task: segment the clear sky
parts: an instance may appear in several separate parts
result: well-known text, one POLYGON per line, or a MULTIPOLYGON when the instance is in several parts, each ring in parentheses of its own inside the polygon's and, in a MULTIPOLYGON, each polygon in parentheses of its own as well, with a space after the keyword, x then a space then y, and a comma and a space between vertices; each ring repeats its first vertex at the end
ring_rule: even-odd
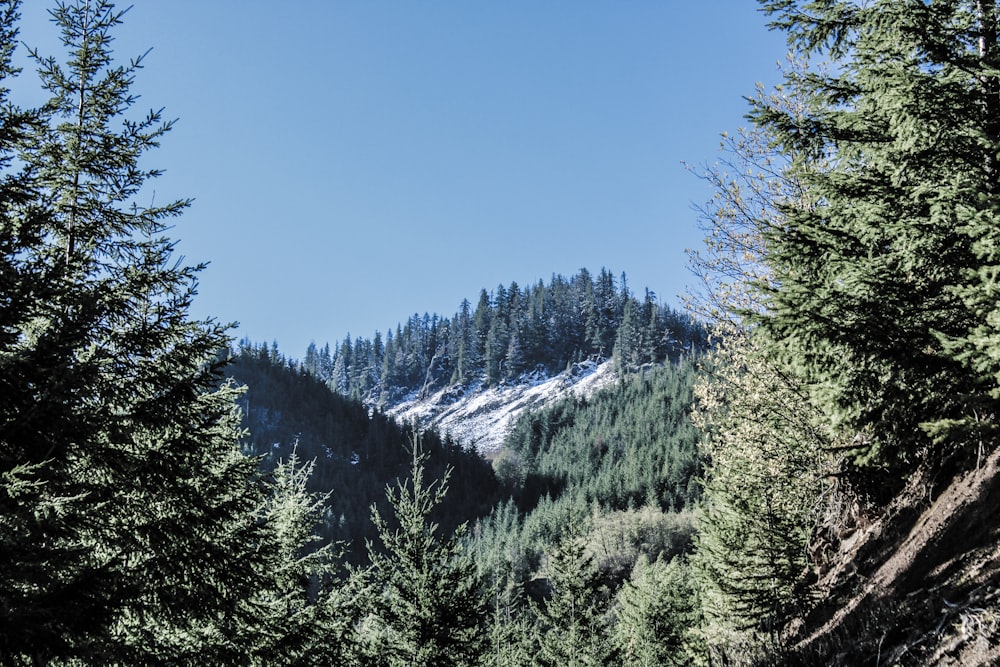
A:
MULTIPOLYGON (((172 232, 189 264, 207 260, 193 314, 241 323, 234 336, 277 342, 287 356, 301 357, 307 345, 384 332, 417 311, 453 315, 463 297, 475 302, 479 289, 575 274, 581 267, 626 272, 631 289, 650 288, 672 307, 692 280, 684 250, 701 244, 694 207, 711 194, 682 164, 703 165, 718 159, 719 134, 744 125, 745 101, 757 82, 773 84, 785 52, 784 36, 769 31, 753 0, 493 0, 287 0, 134 0, 114 47, 122 59, 151 50, 134 88, 141 98, 134 114, 161 107, 179 122, 145 164, 167 170, 154 184, 156 201, 191 196, 195 202, 172 232)), ((54 28, 47 20, 48 0, 25 0, 21 36, 25 43, 57 55, 54 28)))

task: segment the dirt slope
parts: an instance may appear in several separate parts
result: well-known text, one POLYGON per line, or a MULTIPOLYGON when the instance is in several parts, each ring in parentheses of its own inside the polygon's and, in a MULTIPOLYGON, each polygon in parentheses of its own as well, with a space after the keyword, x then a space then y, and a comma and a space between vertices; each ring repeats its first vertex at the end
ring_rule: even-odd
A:
POLYGON ((916 475, 878 521, 857 520, 843 531, 834 554, 829 556, 815 587, 824 603, 817 606, 793 632, 794 649, 790 661, 798 664, 885 665, 1000 665, 1000 447, 958 476, 937 494, 927 475, 916 475))

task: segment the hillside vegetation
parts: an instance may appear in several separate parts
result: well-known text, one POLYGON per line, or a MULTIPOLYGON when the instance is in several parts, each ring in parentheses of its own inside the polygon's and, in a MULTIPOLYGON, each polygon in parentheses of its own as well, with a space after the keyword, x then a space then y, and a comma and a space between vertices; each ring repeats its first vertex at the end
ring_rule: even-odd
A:
POLYGON ((705 435, 706 485, 694 564, 705 619, 695 636, 710 660, 736 664, 994 664, 997 658, 997 543, 990 503, 995 502, 998 375, 996 296, 1000 84, 996 2, 760 2, 775 28, 786 32, 792 53, 781 86, 751 99, 751 128, 726 140, 728 163, 705 173, 719 194, 704 210, 707 245, 693 260, 707 287, 694 304, 720 340, 699 388, 697 422, 705 435))
POLYGON ((706 244, 691 257, 704 288, 689 298, 694 318, 664 308, 648 290, 640 300, 606 270, 522 289, 515 283, 461 304, 455 317, 415 316, 388 334, 309 350, 301 363, 285 359, 274 346, 232 345, 225 327, 190 316, 199 270, 175 259, 169 224, 190 202, 141 205, 159 171, 144 165, 171 127, 157 111, 134 116, 131 88, 143 58, 117 64, 109 48, 124 14, 106 0, 70 0, 52 9, 62 56, 31 53, 47 103, 22 110, 12 95, 19 2, 0 0, 0 664, 9 665, 643 666, 656 665, 992 665, 1000 661, 1000 446, 1000 22, 1000 3, 987 0, 760 0, 761 8, 790 44, 781 85, 749 99, 748 128, 724 138, 722 159, 703 173, 716 192, 701 212, 706 244), (398 425, 383 410, 436 395, 469 402, 490 392, 597 372, 602 361, 614 366, 614 381, 587 395, 562 395, 519 412, 488 463, 473 446, 416 424, 398 425))
MULTIPOLYGON (((355 563, 367 560, 365 544, 378 536, 370 518, 373 504, 385 512, 387 507, 385 488, 411 473, 412 445, 416 432, 412 425, 402 425, 381 413, 333 392, 326 384, 280 354, 274 346, 255 346, 243 341, 226 366, 226 375, 247 389, 238 401, 248 436, 241 442, 244 452, 259 459, 264 470, 271 470, 295 456, 303 462, 313 462, 306 489, 320 495, 330 494, 318 527, 324 540, 343 542, 347 559, 355 563)), ((491 466, 478 453, 432 431, 420 431, 421 449, 429 456, 425 472, 429 480, 441 479, 449 468, 453 473, 449 494, 432 515, 445 531, 453 531, 457 525, 485 515, 503 498, 491 466)))
POLYGON ((541 280, 526 289, 513 282, 489 292, 482 288, 475 307, 466 298, 452 317, 415 314, 382 337, 379 331, 371 338, 346 338, 336 347, 309 345, 302 362, 304 368, 330 385, 337 392, 385 410, 407 398, 422 397, 445 386, 459 392, 464 389, 517 381, 526 373, 542 373, 551 376, 581 361, 614 358, 620 367, 630 369, 682 355, 704 347, 704 330, 687 315, 659 303, 654 292, 646 289, 641 300, 630 292, 624 273, 618 280, 604 268, 595 279, 587 269, 569 279, 555 274, 547 285, 541 280))
MULTIPOLYGON (((379 587, 367 588, 363 579, 382 568, 387 577, 405 546, 393 541, 406 524, 397 489, 405 496, 422 484, 425 503, 418 518, 423 541, 436 533, 449 541, 461 520, 471 522, 456 531, 463 539, 449 547, 466 559, 465 584, 476 581, 470 601, 481 607, 472 637, 498 643, 493 654, 481 647, 481 660, 495 664, 516 664, 548 645, 556 665, 575 649, 572 639, 555 640, 566 622, 581 622, 550 607, 557 585, 579 586, 572 600, 589 608, 590 656, 619 656, 612 630, 616 619, 629 608, 630 623, 655 623, 649 612, 636 608, 655 585, 689 586, 684 557, 692 550, 694 507, 701 493, 695 479, 700 469, 697 435, 688 417, 695 375, 694 359, 645 368, 641 373, 626 374, 587 398, 569 395, 538 411, 523 412, 490 465, 475 452, 425 430, 419 435, 341 395, 269 346, 242 345, 232 361, 228 373, 249 388, 242 401, 250 433, 247 448, 262 455, 264 469, 277 469, 296 456, 312 462, 307 484, 317 498, 332 488, 334 493, 321 502, 316 529, 324 539, 352 537, 343 557, 365 567, 347 581, 365 596, 377 595, 379 587)), ((358 626, 359 640, 375 641, 365 626, 358 626)), ((366 596, 358 600, 366 610, 374 601, 366 596)), ((362 660, 368 649, 356 648, 355 659, 362 660)), ((663 656, 676 649, 661 647, 656 653, 663 656)))

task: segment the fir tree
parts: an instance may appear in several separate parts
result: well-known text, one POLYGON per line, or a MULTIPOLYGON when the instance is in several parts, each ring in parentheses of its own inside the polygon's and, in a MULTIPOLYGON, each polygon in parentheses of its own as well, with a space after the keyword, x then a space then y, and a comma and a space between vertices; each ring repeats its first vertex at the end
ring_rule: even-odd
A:
POLYGON ((679 557, 667 562, 657 560, 651 563, 644 555, 635 565, 630 578, 618 593, 616 611, 617 619, 612 631, 613 640, 622 657, 622 664, 631 667, 654 667, 689 664, 690 658, 685 649, 689 630, 697 624, 697 602, 695 589, 686 563, 679 557))
POLYGON ((97 364, 75 357, 94 320, 94 298, 76 287, 63 250, 49 239, 56 225, 51 209, 40 205, 36 174, 27 163, 19 167, 15 161, 33 147, 29 137, 45 122, 41 112, 17 109, 9 98, 11 78, 17 74, 10 61, 18 42, 18 1, 0 3, 0 166, 4 169, 0 189, 0 406, 0 663, 15 664, 83 653, 92 642, 105 635, 113 613, 113 576, 86 543, 87 524, 80 518, 89 512, 72 461, 78 452, 74 443, 91 438, 99 426, 89 418, 82 398, 98 374, 97 364))
POLYGON ((768 260, 777 289, 768 295, 769 313, 761 319, 788 367, 804 377, 816 403, 824 406, 831 430, 842 443, 855 442, 858 461, 910 468, 935 434, 943 437, 953 425, 982 426, 997 409, 992 393, 996 386, 993 281, 998 213, 996 157, 1000 144, 996 2, 973 0, 925 3, 884 0, 871 3, 770 0, 761 3, 798 55, 828 62, 830 68, 788 74, 784 87, 808 102, 794 111, 760 100, 751 112, 754 123, 770 132, 790 161, 801 192, 781 204, 785 223, 767 230, 768 260))
MULTIPOLYGON (((105 0, 59 3, 51 13, 67 54, 66 63, 32 52, 44 90, 51 96, 29 139, 18 134, 25 124, 6 108, 2 150, 17 146, 19 162, 34 179, 25 190, 16 171, 4 176, 3 217, 4 281, 2 354, 5 397, 0 438, 3 466, 3 622, 0 626, 0 651, 7 662, 81 661, 114 664, 229 663, 247 661, 251 648, 233 640, 260 618, 246 602, 263 583, 267 534, 256 518, 265 495, 255 462, 240 454, 236 388, 219 384, 221 360, 217 352, 229 344, 225 326, 191 320, 188 314, 199 268, 185 266, 172 258, 174 244, 165 234, 169 221, 187 208, 187 200, 140 206, 143 187, 160 172, 139 165, 172 126, 156 111, 135 119, 127 117, 136 99, 128 92, 143 59, 116 65, 110 47, 123 14, 105 0)), ((2 53, 9 59, 14 5, 7 4, 2 53)))
POLYGON ((539 621, 538 632, 539 651, 535 663, 548 667, 577 667, 605 665, 611 657, 612 647, 606 635, 605 607, 606 597, 593 559, 586 553, 582 541, 567 537, 548 556, 547 570, 550 595, 536 608, 539 621))
POLYGON ((438 536, 438 525, 430 520, 431 513, 443 500, 447 492, 448 473, 440 482, 427 484, 424 478, 426 457, 419 453, 419 443, 414 441, 410 481, 387 490, 396 528, 373 507, 372 519, 379 533, 382 549, 369 545, 372 583, 375 587, 373 613, 377 631, 376 649, 382 664, 416 666, 474 665, 485 649, 487 613, 483 580, 461 542, 466 529, 464 524, 451 536, 438 536))
POLYGON ((259 608, 259 621, 243 629, 241 640, 253 648, 253 660, 260 665, 290 664, 299 665, 350 665, 359 653, 354 626, 360 620, 362 609, 360 600, 367 594, 359 577, 345 577, 336 563, 341 556, 330 543, 321 545, 315 531, 323 519, 329 496, 310 492, 307 487, 316 465, 314 461, 302 465, 294 448, 287 461, 280 461, 271 474, 268 498, 261 517, 269 536, 263 547, 272 561, 265 566, 266 580, 245 604, 259 608))

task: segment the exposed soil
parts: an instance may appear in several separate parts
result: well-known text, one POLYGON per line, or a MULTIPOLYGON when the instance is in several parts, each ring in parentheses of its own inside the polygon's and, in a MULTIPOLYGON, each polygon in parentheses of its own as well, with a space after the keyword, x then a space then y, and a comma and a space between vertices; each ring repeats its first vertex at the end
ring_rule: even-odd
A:
POLYGON ((930 498, 931 485, 926 475, 915 475, 880 518, 870 522, 857 519, 840 534, 834 554, 825 559, 821 575, 814 587, 822 601, 792 632, 794 649, 790 661, 803 664, 936 665, 1000 665, 1000 451, 1000 447, 981 460, 971 469, 955 477, 940 494, 930 498))

